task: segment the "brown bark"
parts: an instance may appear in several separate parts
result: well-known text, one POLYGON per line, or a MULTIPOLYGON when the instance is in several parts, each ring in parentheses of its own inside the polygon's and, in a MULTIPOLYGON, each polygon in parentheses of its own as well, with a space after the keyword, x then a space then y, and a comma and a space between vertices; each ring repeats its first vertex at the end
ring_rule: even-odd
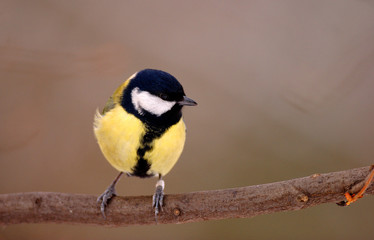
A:
MULTIPOLYGON (((158 224, 195 222, 215 219, 238 218, 247 218, 263 214, 302 209, 325 203, 335 203, 344 200, 344 192, 348 189, 356 193, 363 185, 363 181, 369 173, 371 166, 344 171, 322 174, 314 174, 310 176, 284 181, 259 185, 228 189, 196 192, 190 193, 165 195, 163 212, 159 213, 158 224)), ((24 223, 53 223, 86 224, 113 226, 144 225, 156 224, 153 210, 151 206, 152 196, 115 197, 108 206, 106 211, 107 219, 103 218, 96 200, 97 196, 90 195, 42 192, 4 194, 0 195, 0 225, 6 225, 24 223)), ((374 194, 374 183, 367 189, 366 194, 374 194)))

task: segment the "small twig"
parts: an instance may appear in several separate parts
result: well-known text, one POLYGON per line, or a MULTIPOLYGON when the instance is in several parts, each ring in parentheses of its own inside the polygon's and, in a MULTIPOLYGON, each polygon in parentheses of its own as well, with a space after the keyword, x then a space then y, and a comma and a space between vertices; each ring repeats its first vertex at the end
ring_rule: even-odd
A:
MULTIPOLYGON (((163 211, 159 213, 158 224, 195 222, 215 219, 238 218, 246 218, 264 214, 301 209, 325 203, 338 202, 344 200, 344 192, 349 188, 365 179, 370 170, 369 166, 345 171, 322 174, 314 174, 310 176, 291 180, 260 185, 220 190, 196 192, 184 194, 165 195, 163 211)), ((6 225, 24 223, 53 223, 86 224, 113 226, 144 225, 156 224, 152 207, 152 196, 115 197, 106 209, 107 219, 103 218, 96 200, 97 196, 77 194, 38 192, 25 193, 0 194, 0 225, 6 225)), ((374 194, 374 183, 367 189, 366 194, 374 194)))

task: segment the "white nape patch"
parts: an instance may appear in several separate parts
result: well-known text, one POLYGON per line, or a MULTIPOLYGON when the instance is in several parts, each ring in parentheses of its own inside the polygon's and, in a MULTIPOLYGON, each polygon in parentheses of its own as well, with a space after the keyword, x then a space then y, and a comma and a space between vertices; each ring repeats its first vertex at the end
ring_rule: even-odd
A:
POLYGON ((134 79, 136 76, 138 72, 135 73, 128 78, 130 79, 134 79))
POLYGON ((139 114, 144 115, 144 111, 146 111, 154 115, 159 116, 160 116, 171 109, 176 103, 175 101, 168 101, 164 100, 157 96, 153 95, 146 91, 142 91, 138 88, 134 88, 131 93, 132 102, 135 108, 138 112, 139 114))

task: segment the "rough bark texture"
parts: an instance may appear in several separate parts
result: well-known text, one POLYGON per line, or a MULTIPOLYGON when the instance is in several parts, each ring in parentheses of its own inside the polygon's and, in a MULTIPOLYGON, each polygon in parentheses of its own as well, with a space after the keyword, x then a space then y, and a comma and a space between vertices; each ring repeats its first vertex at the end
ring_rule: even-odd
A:
MULTIPOLYGON (((353 192, 357 192, 363 185, 363 181, 370 171, 371 166, 344 171, 322 174, 315 174, 306 177, 266 184, 229 189, 197 192, 182 194, 165 195, 163 212, 158 215, 158 224, 195 222, 215 219, 238 218, 247 218, 263 214, 302 209, 324 203, 339 202, 345 199, 344 192, 349 189, 353 192)), ((108 206, 106 211, 107 219, 103 218, 96 202, 97 196, 78 194, 39 192, 4 194, 0 195, 0 225, 5 225, 25 223, 55 223, 84 224, 114 226, 143 225, 156 224, 154 212, 151 206, 152 196, 115 197, 108 206)), ((367 189, 366 194, 374 194, 374 183, 367 189)))

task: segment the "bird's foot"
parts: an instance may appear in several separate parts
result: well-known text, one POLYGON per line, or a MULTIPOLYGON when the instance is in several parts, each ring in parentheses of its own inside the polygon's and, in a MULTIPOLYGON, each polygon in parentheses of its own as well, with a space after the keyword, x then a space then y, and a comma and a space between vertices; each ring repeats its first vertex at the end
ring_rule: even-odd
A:
POLYGON ((165 184, 163 180, 161 179, 157 182, 156 186, 156 190, 154 195, 153 196, 153 201, 152 205, 155 210, 155 219, 157 223, 157 217, 159 212, 164 210, 163 209, 162 207, 163 205, 163 200, 164 194, 163 192, 165 184))
POLYGON ((115 186, 112 184, 97 198, 97 202, 100 203, 100 209, 104 218, 105 219, 106 219, 105 210, 106 207, 109 203, 111 199, 115 196, 116 196, 115 186))

